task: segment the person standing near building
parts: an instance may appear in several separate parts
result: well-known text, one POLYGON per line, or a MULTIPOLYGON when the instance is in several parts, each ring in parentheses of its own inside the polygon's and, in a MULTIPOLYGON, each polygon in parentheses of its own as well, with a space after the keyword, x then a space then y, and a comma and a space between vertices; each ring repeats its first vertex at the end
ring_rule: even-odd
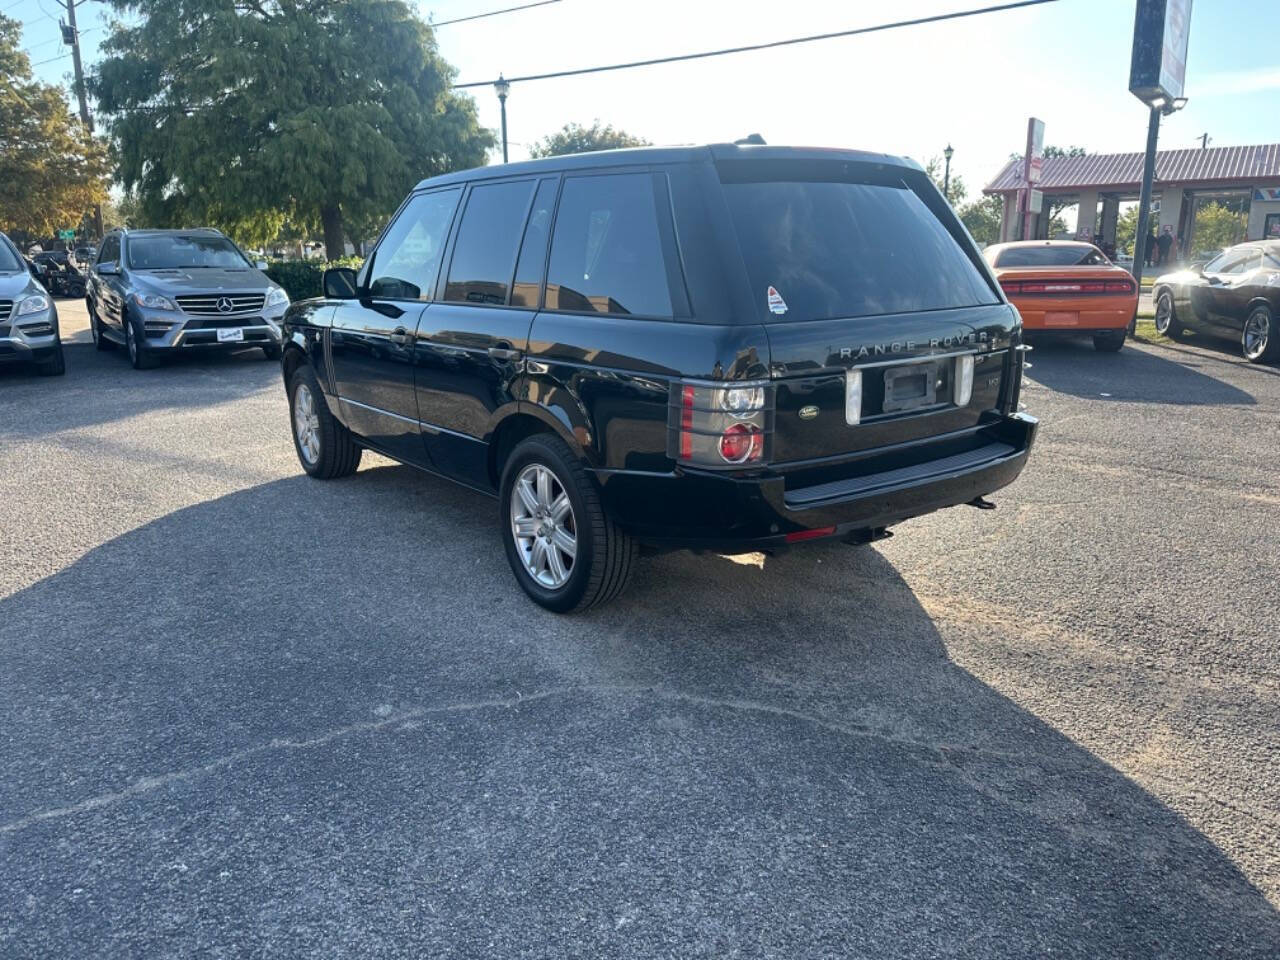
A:
POLYGON ((1173 244, 1172 225, 1165 225, 1158 238, 1157 242, 1159 253, 1158 265, 1163 266, 1167 264, 1169 259, 1169 254, 1173 244))

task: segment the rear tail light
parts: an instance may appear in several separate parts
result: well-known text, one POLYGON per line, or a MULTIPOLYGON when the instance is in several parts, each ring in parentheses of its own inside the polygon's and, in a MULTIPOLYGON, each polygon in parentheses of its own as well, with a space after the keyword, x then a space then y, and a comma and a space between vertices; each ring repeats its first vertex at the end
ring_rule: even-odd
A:
POLYGON ((972 354, 956 357, 954 375, 954 391, 953 402, 958 407, 968 406, 972 397, 975 358, 972 354))
POLYGON ((1114 294, 1132 295, 1136 288, 1133 281, 1124 279, 1112 280, 1007 280, 1001 280, 1001 287, 1007 295, 1036 295, 1059 296, 1114 294))
POLYGON ((668 452, 677 460, 698 466, 723 468, 761 465, 767 460, 767 449, 773 426, 772 389, 766 381, 729 385, 684 382, 673 385, 668 421, 669 435, 668 452))

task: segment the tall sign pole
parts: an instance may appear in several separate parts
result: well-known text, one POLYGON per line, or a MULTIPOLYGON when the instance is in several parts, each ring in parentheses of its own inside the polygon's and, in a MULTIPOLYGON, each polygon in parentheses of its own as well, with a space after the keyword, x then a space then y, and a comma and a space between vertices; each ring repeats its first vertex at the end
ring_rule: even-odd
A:
POLYGON ((1186 104, 1184 89, 1192 0, 1137 0, 1129 90, 1149 107, 1149 124, 1135 244, 1133 273, 1140 290, 1150 231, 1150 209, 1156 163, 1156 154, 1161 116, 1171 114, 1186 104))
MULTIPOLYGON (((76 16, 76 0, 65 0, 68 16, 67 27, 64 31, 64 41, 71 46, 75 79, 75 85, 79 108, 80 119, 91 137, 95 129, 88 107, 84 79, 76 16)), ((103 235, 103 225, 100 205, 94 204, 94 226, 99 241, 103 235)))
POLYGON ((1034 239, 1032 230, 1033 216, 1041 211, 1037 201, 1040 192, 1035 189, 1042 177, 1044 145, 1044 122, 1035 118, 1030 118, 1028 123, 1027 138, 1024 154, 1023 179, 1026 185, 1023 197, 1023 221, 1022 240, 1034 239))

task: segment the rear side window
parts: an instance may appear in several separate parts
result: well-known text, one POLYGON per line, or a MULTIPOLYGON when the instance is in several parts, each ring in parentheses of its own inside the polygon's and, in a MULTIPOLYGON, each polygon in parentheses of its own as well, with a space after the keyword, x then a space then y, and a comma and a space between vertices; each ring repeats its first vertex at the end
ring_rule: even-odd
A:
POLYGON ((917 194, 902 183, 875 183, 774 180, 723 184, 751 283, 753 299, 776 320, 815 320, 946 309, 999 302, 993 290, 952 235, 917 194))
POLYGON ((442 191, 414 196, 386 232, 375 253, 367 284, 370 296, 394 299, 431 300, 444 245, 461 190, 455 188, 442 191))
POLYGON ((553 310, 671 318, 672 306, 659 230, 652 175, 641 173, 570 178, 565 181, 557 213, 547 279, 546 309, 553 310))
POLYGON ((469 195, 453 251, 444 297, 446 301, 486 304, 506 304, 509 285, 515 268, 518 248, 535 181, 525 181, 474 186, 469 195))

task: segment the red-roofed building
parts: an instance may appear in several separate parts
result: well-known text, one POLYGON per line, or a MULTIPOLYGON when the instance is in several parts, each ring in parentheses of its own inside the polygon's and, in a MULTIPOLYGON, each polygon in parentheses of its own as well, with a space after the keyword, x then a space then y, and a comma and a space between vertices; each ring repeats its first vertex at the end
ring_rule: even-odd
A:
MULTIPOLYGON (((1171 232, 1178 240, 1174 257, 1183 258, 1196 251, 1195 228, 1197 210, 1205 203, 1222 203, 1241 213, 1242 232, 1237 241, 1273 236, 1280 239, 1280 144, 1157 151, 1152 213, 1162 232, 1171 232)), ((1092 154, 1075 157, 1045 157, 1039 189, 1045 196, 1044 212, 1033 217, 1034 237, 1048 239, 1050 202, 1078 203, 1077 239, 1114 241, 1120 203, 1138 200, 1144 158, 1142 152, 1115 154, 1092 154)), ((1023 184, 1021 160, 1011 160, 983 191, 1005 198, 1001 240, 1016 239, 1021 227, 1018 199, 1023 184)))

